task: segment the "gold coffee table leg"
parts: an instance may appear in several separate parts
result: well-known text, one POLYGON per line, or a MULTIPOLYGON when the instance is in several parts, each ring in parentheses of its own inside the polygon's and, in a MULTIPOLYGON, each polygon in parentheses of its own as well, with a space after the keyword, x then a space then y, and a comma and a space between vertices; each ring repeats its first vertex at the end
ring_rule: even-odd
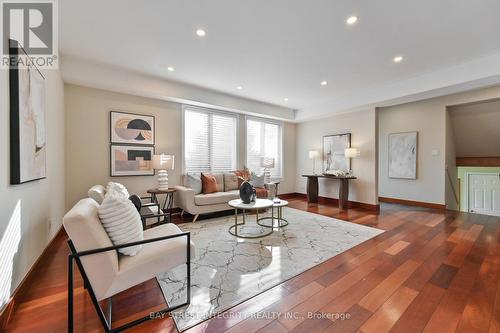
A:
POLYGON ((288 225, 288 221, 282 217, 282 208, 284 207, 277 207, 276 218, 274 215, 274 207, 271 207, 272 211, 271 216, 269 217, 263 217, 259 219, 257 219, 257 224, 261 226, 271 228, 271 229, 284 227, 288 225), (263 220, 271 220, 271 225, 268 225, 261 222, 261 221, 265 221, 263 220), (277 225, 275 225, 275 221, 277 221, 277 225))
MULTIPOLYGON (((246 212, 243 208, 242 210, 243 222, 238 224, 237 209, 235 209, 235 221, 234 225, 230 226, 228 232, 232 235, 237 237, 242 238, 252 239, 259 238, 271 235, 273 233, 273 229, 266 233, 264 233, 253 235, 242 235, 238 233, 238 226, 240 225, 244 225, 246 222, 246 212)), ((256 222, 257 222, 258 225, 258 219, 256 222)), ((264 229, 266 228, 261 228, 264 229)))

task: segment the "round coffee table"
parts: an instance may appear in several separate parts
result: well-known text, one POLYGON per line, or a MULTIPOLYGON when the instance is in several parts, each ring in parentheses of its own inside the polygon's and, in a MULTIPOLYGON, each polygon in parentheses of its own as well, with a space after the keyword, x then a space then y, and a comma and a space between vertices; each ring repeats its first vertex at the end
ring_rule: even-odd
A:
POLYGON ((234 224, 229 229, 229 233, 236 237, 245 238, 259 238, 267 236, 272 234, 273 230, 271 227, 270 231, 256 225, 255 227, 247 226, 247 228, 258 228, 265 232, 247 234, 249 233, 241 233, 241 227, 238 233, 238 226, 245 225, 246 221, 246 210, 256 210, 257 216, 256 220, 258 223, 258 210, 268 208, 273 206, 273 201, 265 199, 256 199, 256 201, 248 204, 243 203, 241 199, 235 199, 228 202, 228 205, 235 209, 235 215, 234 224), (242 210, 243 221, 242 223, 238 223, 238 209, 242 210))
POLYGON ((283 218, 282 211, 283 207, 288 206, 288 201, 280 199, 278 200, 280 201, 275 200, 273 203, 270 217, 265 217, 258 219, 257 220, 257 224, 264 227, 273 228, 279 228, 284 227, 288 225, 288 221, 287 220, 283 218), (265 220, 271 220, 271 226, 266 224, 260 222, 265 220), (277 210, 277 217, 274 216, 274 211, 275 207, 277 210), (275 221, 277 221, 277 225, 275 225, 275 221))

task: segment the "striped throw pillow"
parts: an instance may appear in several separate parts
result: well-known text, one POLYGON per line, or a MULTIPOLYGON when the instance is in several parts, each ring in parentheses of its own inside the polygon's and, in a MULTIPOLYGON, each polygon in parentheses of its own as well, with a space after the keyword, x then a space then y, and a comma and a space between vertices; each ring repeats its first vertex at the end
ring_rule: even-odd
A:
MULTIPOLYGON (((139 241, 143 240, 143 230, 140 216, 134 204, 127 198, 117 195, 106 195, 106 196, 102 203, 98 208, 98 214, 102 224, 112 242, 115 246, 127 243, 139 241)), ((125 255, 134 256, 142 249, 142 245, 137 245, 135 246, 119 249, 118 252, 125 255)))

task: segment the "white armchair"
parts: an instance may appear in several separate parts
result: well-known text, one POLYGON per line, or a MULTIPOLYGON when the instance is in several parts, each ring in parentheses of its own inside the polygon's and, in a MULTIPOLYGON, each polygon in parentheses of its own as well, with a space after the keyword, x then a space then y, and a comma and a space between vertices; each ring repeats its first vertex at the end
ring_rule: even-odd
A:
POLYGON ((95 200, 88 198, 79 201, 65 216, 63 222, 64 227, 69 237, 68 243, 71 251, 68 260, 68 331, 72 332, 73 328, 73 261, 77 264, 98 315, 106 331, 119 331, 138 324, 150 318, 150 316, 144 317, 116 328, 111 327, 110 310, 108 319, 104 314, 98 302, 108 298, 111 305, 111 297, 122 291, 146 281, 164 272, 186 263, 187 271, 187 303, 159 311, 160 313, 168 312, 190 303, 190 265, 191 259, 194 255, 194 245, 190 240, 190 232, 182 232, 178 227, 171 223, 158 226, 144 231, 144 241, 114 246, 109 238, 98 217, 98 205, 95 200), (126 256, 118 254, 116 250, 122 248, 139 244, 143 244, 141 251, 134 256, 126 256))

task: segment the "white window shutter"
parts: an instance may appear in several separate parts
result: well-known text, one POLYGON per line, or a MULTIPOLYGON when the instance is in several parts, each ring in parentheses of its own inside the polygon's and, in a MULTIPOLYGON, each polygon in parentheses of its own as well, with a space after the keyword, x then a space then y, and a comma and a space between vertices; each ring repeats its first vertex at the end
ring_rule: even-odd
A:
POLYGON ((184 113, 184 165, 186 173, 197 172, 227 172, 236 169, 237 159, 237 115, 221 114, 209 110, 185 108, 184 113))
POLYGON ((246 165, 250 171, 260 174, 262 170, 261 163, 261 157, 273 157, 275 162, 275 167, 270 169, 272 178, 282 178, 282 126, 281 124, 270 121, 248 118, 246 121, 246 165))

